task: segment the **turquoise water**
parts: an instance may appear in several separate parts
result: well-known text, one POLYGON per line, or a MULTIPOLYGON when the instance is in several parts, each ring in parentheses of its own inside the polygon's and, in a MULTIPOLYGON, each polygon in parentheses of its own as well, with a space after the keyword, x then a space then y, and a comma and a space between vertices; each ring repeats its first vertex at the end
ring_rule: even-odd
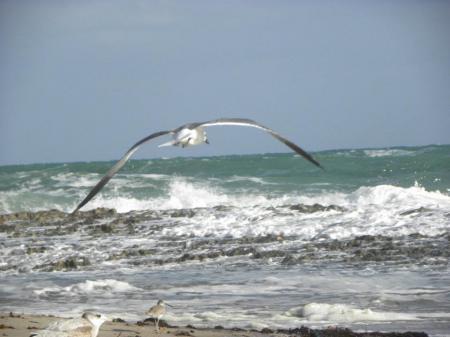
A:
POLYGON ((277 328, 338 325, 360 330, 425 331, 434 337, 450 334, 450 145, 325 151, 313 154, 326 170, 321 170, 294 154, 280 154, 132 160, 75 216, 68 215, 115 162, 68 163, 6 166, 0 168, 0 310, 78 316, 82 310, 93 309, 130 320, 143 318, 145 310, 160 297, 175 306, 165 317, 171 324, 255 328, 277 328))
MULTIPOLYGON (((323 151, 315 155, 325 168, 324 172, 297 156, 290 154, 275 154, 197 158, 180 158, 145 160, 131 160, 102 191, 102 198, 110 200, 103 206, 114 206, 114 199, 119 197, 122 204, 119 210, 127 211, 135 208, 130 204, 128 208, 123 197, 133 200, 142 201, 165 197, 170 198, 170 184, 175 180, 184 180, 192 184, 215 189, 220 193, 230 196, 249 194, 277 197, 293 194, 313 195, 317 193, 332 192, 350 192, 362 186, 391 185, 401 187, 421 186, 428 191, 438 191, 448 195, 450 186, 450 146, 426 146, 401 148, 323 151)), ((115 162, 90 162, 84 163, 44 164, 7 166, 0 167, 0 213, 54 209, 70 211, 111 166, 115 162)), ((96 202, 90 205, 102 206, 102 202, 96 202)))

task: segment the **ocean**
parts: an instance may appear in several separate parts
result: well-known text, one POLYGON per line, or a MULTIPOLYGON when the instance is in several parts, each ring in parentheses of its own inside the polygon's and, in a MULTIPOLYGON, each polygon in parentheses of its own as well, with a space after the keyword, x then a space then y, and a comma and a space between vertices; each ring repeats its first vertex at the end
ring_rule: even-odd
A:
POLYGON ((164 319, 172 324, 204 327, 277 328, 344 326, 355 330, 408 331, 424 331, 433 336, 450 336, 450 145, 432 145, 421 147, 401 147, 378 149, 348 149, 317 152, 313 155, 326 168, 322 171, 295 154, 273 154, 139 160, 131 160, 81 212, 73 216, 69 214, 114 162, 91 162, 0 166, 0 311, 51 314, 72 316, 89 309, 130 320, 145 319, 144 311, 161 299, 172 305, 164 319))

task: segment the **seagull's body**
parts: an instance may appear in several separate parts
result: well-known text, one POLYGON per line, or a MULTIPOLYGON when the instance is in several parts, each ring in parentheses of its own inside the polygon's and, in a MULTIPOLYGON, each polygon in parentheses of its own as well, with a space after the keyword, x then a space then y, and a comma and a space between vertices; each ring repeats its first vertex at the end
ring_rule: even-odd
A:
POLYGON ((106 316, 100 314, 89 312, 85 312, 80 319, 73 319, 55 322, 51 324, 45 329, 31 334, 30 337, 97 337, 100 327, 107 319, 106 316))
POLYGON ((189 128, 187 124, 181 128, 178 132, 173 132, 173 140, 169 142, 159 145, 159 147, 168 146, 179 146, 184 147, 202 144, 203 143, 209 143, 206 134, 205 130, 201 127, 195 127, 189 128))
POLYGON ((74 330, 81 327, 90 326, 90 323, 85 319, 81 317, 77 317, 79 318, 74 318, 62 320, 55 321, 48 325, 46 329, 46 330, 63 331, 67 331, 74 330))
POLYGON ((164 314, 166 313, 166 309, 165 307, 166 305, 171 306, 167 304, 162 300, 158 300, 157 304, 151 307, 146 313, 148 315, 155 319, 156 319, 155 327, 157 332, 159 332, 159 321, 164 314))
POLYGON ((30 337, 91 337, 91 328, 87 327, 80 327, 80 328, 68 332, 66 331, 46 330, 42 330, 36 333, 30 335, 30 337))
POLYGON ((234 118, 223 118, 206 122, 196 123, 189 123, 172 130, 156 132, 142 139, 132 146, 125 154, 106 174, 97 184, 76 208, 72 213, 75 213, 97 194, 103 187, 123 166, 127 161, 142 144, 155 138, 168 134, 172 135, 172 141, 159 145, 162 146, 178 146, 185 147, 197 145, 205 143, 209 144, 205 128, 206 127, 221 125, 225 125, 244 126, 257 128, 269 133, 273 137, 282 142, 297 153, 318 167, 322 168, 320 164, 309 154, 297 145, 274 131, 250 119, 234 118))

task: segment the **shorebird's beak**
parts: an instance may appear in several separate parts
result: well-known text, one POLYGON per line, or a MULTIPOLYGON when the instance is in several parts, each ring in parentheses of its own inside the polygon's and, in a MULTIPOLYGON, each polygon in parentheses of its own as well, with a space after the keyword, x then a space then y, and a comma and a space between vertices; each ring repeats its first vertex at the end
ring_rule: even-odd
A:
POLYGON ((164 304, 172 308, 173 308, 175 307, 167 303, 164 304))
POLYGON ((208 144, 210 144, 208 139, 205 139, 205 143, 208 144))

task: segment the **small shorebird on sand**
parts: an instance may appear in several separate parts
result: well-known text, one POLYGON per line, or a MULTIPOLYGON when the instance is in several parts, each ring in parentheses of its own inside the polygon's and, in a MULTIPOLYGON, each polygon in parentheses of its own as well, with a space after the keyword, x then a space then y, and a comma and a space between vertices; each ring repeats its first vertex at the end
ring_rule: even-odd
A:
POLYGON ((206 132, 203 128, 214 126, 224 126, 228 125, 235 126, 243 126, 256 128, 265 131, 313 164, 321 168, 322 166, 311 155, 294 143, 279 134, 273 130, 249 119, 237 118, 222 118, 205 122, 188 123, 172 130, 162 131, 156 132, 140 140, 129 149, 125 154, 105 175, 93 188, 85 198, 83 199, 72 213, 75 213, 93 198, 124 165, 137 149, 143 144, 155 138, 168 134, 172 135, 172 140, 159 146, 176 146, 187 147, 205 143, 209 144, 206 132))
POLYGON ((156 322, 155 327, 157 332, 159 332, 159 321, 162 316, 166 313, 166 309, 165 307, 166 305, 170 307, 173 307, 162 300, 158 300, 157 304, 156 305, 151 307, 146 313, 156 320, 156 322))
POLYGON ((107 319, 104 315, 96 313, 90 312, 85 312, 80 319, 74 319, 55 322, 49 325, 46 329, 42 330, 36 332, 31 334, 30 337, 97 337, 100 327, 107 319))

